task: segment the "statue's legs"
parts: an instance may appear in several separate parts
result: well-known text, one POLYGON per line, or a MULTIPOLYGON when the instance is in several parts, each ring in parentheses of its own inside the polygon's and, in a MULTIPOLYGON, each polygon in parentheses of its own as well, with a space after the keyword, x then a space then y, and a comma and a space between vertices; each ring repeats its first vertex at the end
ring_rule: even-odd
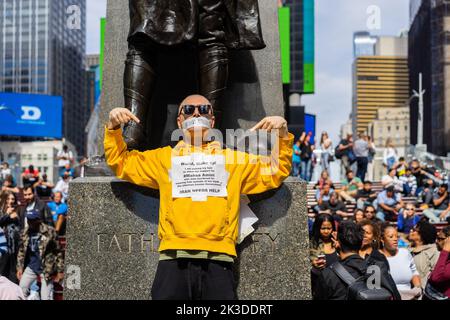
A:
POLYGON ((146 142, 145 125, 156 80, 156 75, 154 66, 156 58, 156 54, 149 49, 142 50, 135 46, 130 45, 128 51, 124 76, 124 88, 125 106, 142 121, 138 124, 132 121, 124 127, 123 136, 129 150, 140 149, 144 146, 146 142))
POLYGON ((199 15, 199 69, 200 67, 199 77, 200 93, 210 100, 214 108, 216 120, 216 127, 221 129, 222 111, 220 99, 226 89, 228 77, 228 50, 224 44, 225 38, 224 23, 225 7, 222 0, 198 0, 200 17, 199 15))

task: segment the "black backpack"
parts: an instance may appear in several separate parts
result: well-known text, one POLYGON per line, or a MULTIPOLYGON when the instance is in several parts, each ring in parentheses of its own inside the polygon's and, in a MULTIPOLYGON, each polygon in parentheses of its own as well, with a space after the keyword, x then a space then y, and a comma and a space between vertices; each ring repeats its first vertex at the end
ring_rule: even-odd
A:
POLYGON ((343 155, 344 155, 348 152, 347 148, 346 150, 340 150, 339 147, 341 144, 345 145, 349 144, 344 142, 346 140, 341 140, 339 144, 335 147, 335 151, 334 155, 336 159, 341 159, 343 155))
POLYGON ((394 300, 392 293, 388 290, 384 288, 368 288, 368 279, 371 275, 366 273, 356 279, 348 272, 340 262, 337 262, 330 266, 330 268, 348 287, 347 297, 346 300, 394 300))

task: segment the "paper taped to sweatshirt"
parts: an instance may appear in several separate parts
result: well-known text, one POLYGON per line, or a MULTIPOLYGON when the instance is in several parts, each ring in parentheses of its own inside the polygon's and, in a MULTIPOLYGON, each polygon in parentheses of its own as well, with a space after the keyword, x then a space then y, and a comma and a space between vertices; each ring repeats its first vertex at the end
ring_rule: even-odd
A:
POLYGON ((225 168, 225 156, 221 155, 209 155, 201 153, 194 153, 186 156, 172 157, 172 169, 168 172, 172 183, 172 198, 192 198, 193 201, 207 201, 207 197, 227 197, 227 186, 229 174, 225 168))

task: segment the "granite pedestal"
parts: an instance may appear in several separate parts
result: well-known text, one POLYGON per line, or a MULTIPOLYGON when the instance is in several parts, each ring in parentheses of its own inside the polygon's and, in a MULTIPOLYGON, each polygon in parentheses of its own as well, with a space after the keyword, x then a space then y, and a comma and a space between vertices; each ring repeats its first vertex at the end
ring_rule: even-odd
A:
MULTIPOLYGON (((70 195, 67 234, 66 273, 64 298, 68 300, 79 299, 108 299, 143 300, 150 299, 150 291, 159 258, 157 230, 159 201, 157 191, 140 187, 112 178, 82 178, 74 180, 70 185, 70 195)), ((237 290, 239 299, 250 300, 279 299, 310 299, 310 266, 308 258, 308 241, 306 200, 306 184, 297 180, 289 180, 279 189, 260 195, 251 197, 250 207, 260 219, 255 226, 256 231, 238 246, 239 258, 235 264, 235 274, 239 284, 237 290)))

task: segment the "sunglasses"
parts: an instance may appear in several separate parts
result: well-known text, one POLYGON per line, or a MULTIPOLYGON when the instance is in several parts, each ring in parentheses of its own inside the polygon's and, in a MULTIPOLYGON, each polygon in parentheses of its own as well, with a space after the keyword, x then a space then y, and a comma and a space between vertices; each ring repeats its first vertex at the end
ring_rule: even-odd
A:
POLYGON ((373 213, 376 211, 370 210, 366 210, 365 213, 373 213))
POLYGON ((212 113, 212 106, 210 105, 184 105, 181 107, 180 114, 182 113, 185 115, 186 115, 190 116, 194 114, 196 109, 197 109, 200 115, 206 115, 212 113))

